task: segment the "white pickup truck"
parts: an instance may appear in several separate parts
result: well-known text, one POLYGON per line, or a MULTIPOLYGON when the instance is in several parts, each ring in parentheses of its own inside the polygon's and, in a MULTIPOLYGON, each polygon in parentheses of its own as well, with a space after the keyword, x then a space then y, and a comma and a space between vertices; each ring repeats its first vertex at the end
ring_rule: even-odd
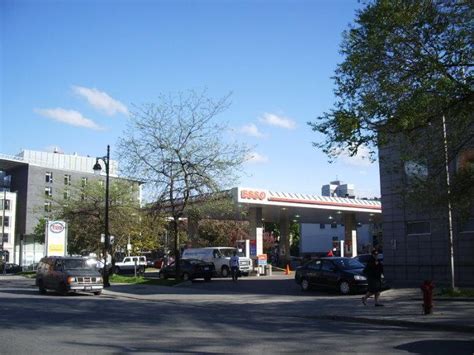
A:
POLYGON ((145 269, 147 265, 146 257, 144 256, 127 256, 120 262, 116 262, 115 264, 114 271, 116 274, 128 272, 134 272, 136 267, 137 274, 138 273, 144 273, 145 269))

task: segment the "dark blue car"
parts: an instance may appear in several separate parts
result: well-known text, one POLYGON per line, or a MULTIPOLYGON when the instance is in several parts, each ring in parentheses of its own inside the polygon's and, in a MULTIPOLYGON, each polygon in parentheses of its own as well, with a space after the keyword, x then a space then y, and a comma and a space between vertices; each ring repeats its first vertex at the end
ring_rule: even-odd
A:
MULTIPOLYGON (((313 259, 297 269, 295 273, 295 280, 301 287, 304 292, 312 288, 318 288, 335 290, 344 295, 359 292, 366 292, 368 284, 367 279, 363 272, 364 265, 355 259, 344 257, 327 257, 323 258, 313 259)), ((384 283, 384 288, 388 288, 384 283)))

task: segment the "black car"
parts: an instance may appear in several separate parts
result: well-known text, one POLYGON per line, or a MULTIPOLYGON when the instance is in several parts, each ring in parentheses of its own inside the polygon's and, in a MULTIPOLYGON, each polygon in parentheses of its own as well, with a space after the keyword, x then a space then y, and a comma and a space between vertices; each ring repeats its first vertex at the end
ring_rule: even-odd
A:
MULTIPOLYGON (((373 257, 372 254, 360 254, 354 257, 353 258, 357 260, 365 266, 372 257, 373 257)), ((383 253, 382 255, 381 253, 377 255, 378 260, 382 261, 383 263, 383 253)))
POLYGON ((363 273, 364 265, 352 258, 342 257, 327 257, 314 259, 305 264, 297 269, 295 273, 295 281, 301 286, 302 290, 306 291, 313 287, 338 290, 343 295, 356 292, 366 292, 368 284, 366 276, 363 273))
MULTIPOLYGON (((213 263, 203 261, 195 259, 180 259, 180 269, 181 279, 185 280, 185 281, 199 278, 203 278, 207 281, 210 281, 212 277, 215 273, 215 267, 213 263)), ((176 278, 175 262, 174 262, 169 265, 162 267, 159 273, 160 278, 166 279, 169 278, 176 278)))
POLYGON ((8 274, 12 274, 21 272, 22 271, 22 267, 20 265, 12 263, 7 263, 5 264, 1 263, 0 266, 0 274, 3 274, 4 272, 8 274), (4 270, 5 267, 5 272, 4 270), (5 266, 6 264, 6 268, 5 266))

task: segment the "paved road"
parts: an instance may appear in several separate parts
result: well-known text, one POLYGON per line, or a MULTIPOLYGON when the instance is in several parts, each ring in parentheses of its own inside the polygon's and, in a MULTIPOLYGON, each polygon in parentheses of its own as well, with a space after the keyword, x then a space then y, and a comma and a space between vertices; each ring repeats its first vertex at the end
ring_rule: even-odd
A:
MULTIPOLYGON (((88 295, 76 295, 64 297, 51 293, 45 296, 38 294, 31 279, 13 278, 0 280, 0 324, 1 354, 44 354, 48 353, 87 354, 155 353, 324 353, 357 353, 361 354, 392 353, 444 354, 452 352, 472 355, 474 348, 473 334, 442 331, 436 331, 375 324, 333 321, 311 317, 317 308, 338 307, 341 297, 314 293, 303 295, 288 282, 287 294, 271 294, 269 290, 285 284, 285 279, 270 286, 269 280, 246 280, 259 293, 245 291, 246 283, 233 284, 225 280, 208 283, 194 283, 187 286, 171 288, 138 287, 132 290, 123 286, 114 286, 99 297, 88 295), (222 288, 218 295, 213 288, 222 288)), ((351 296, 343 301, 356 304, 358 296, 351 296)))

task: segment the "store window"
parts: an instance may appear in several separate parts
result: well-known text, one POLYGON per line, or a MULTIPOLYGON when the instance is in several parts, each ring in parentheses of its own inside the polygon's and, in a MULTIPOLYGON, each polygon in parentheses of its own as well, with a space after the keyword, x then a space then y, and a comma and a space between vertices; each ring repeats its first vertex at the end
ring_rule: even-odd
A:
POLYGON ((415 222, 407 222, 407 234, 410 235, 429 234, 431 233, 431 229, 430 222, 428 221, 417 221, 415 222))

